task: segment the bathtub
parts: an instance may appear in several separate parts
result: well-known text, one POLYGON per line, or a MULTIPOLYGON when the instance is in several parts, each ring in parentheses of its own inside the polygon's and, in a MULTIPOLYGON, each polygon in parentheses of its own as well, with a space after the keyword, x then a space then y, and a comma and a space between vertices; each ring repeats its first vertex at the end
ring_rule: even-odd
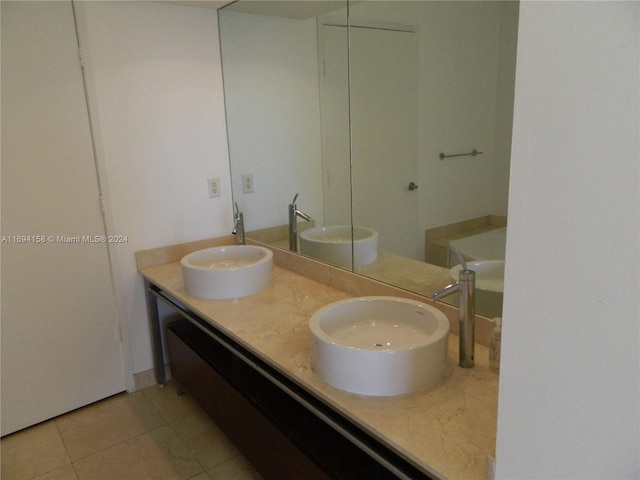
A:
POLYGON ((449 244, 449 268, 459 263, 455 255, 451 255, 451 250, 455 248, 461 253, 466 261, 487 260, 505 260, 506 234, 506 227, 504 227, 450 241, 449 244))

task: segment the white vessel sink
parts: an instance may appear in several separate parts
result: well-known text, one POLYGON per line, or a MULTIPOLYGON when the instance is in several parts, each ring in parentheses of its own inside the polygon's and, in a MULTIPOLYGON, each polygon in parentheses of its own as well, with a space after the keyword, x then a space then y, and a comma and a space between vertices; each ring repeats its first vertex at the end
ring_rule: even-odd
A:
MULTIPOLYGON (((475 291, 476 311, 480 312, 488 316, 501 316, 502 312, 504 281, 504 272, 505 264, 504 260, 478 260, 480 261, 467 262, 467 268, 476 272, 475 291)), ((460 265, 456 265, 450 269, 449 273, 452 280, 457 281, 459 278, 459 272, 463 267, 460 265)))
POLYGON ((370 228, 357 226, 348 226, 327 226, 308 229, 300 233, 300 249, 301 253, 340 267, 351 269, 352 265, 352 234, 353 236, 353 263, 355 267, 372 263, 377 260, 378 250, 378 232, 370 228))
POLYGON ((313 314, 310 321, 314 370, 327 383, 340 389, 364 395, 381 396, 392 396, 425 389, 443 381, 447 358, 447 336, 449 332, 449 321, 443 313, 434 307, 416 301, 393 297, 357 297, 327 305, 313 314))
POLYGON ((273 263, 273 255, 272 251, 264 247, 248 245, 232 245, 204 249, 189 254, 182 258, 181 265, 186 290, 190 295, 201 298, 214 299, 236 298, 254 294, 266 289, 271 280, 273 263))

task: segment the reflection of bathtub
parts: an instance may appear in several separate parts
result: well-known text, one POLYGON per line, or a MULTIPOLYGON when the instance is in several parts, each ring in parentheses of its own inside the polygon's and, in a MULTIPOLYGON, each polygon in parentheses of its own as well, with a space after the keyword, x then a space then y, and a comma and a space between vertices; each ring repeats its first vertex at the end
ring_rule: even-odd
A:
MULTIPOLYGON (((483 260, 505 260, 506 232, 506 227, 503 227, 478 234, 450 241, 449 244, 449 250, 454 248, 458 249, 466 261, 483 260)), ((456 257, 449 254, 449 267, 453 266, 459 262, 456 257)))
POLYGON ((504 264, 506 240, 506 227, 493 230, 455 240, 449 241, 449 263, 452 268, 451 275, 453 279, 457 279, 457 272, 460 268, 458 258, 450 252, 453 248, 457 248, 468 263, 469 269, 476 270, 476 311, 485 315, 493 317, 502 316, 504 264), (502 278, 494 278, 497 272, 501 272, 502 278), (499 266, 499 268, 488 268, 485 273, 484 267, 499 266), (482 277, 488 274, 488 279, 482 277))

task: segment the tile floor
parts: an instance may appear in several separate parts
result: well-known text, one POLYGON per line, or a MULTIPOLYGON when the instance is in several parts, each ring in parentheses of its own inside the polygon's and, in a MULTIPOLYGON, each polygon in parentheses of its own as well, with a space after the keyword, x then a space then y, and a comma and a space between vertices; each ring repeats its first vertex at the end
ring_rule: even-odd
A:
POLYGON ((153 479, 174 480, 260 480, 259 475, 227 438, 188 395, 178 396, 174 385, 170 383, 163 387, 154 386, 129 394, 123 393, 3 438, 0 442, 1 456, 0 477, 4 480, 149 480, 153 479))

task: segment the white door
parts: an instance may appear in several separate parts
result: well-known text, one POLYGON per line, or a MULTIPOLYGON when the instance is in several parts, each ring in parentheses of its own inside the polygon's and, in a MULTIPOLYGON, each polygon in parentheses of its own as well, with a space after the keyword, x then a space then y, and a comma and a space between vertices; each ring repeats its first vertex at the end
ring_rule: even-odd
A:
POLYGON ((418 127, 418 63, 416 34, 411 32, 351 26, 348 40, 346 27, 322 25, 321 98, 323 153, 323 168, 325 179, 325 219, 326 223, 349 222, 350 205, 353 224, 374 228, 379 232, 379 250, 419 259, 417 206, 419 190, 408 188, 412 182, 417 185, 418 127), (346 45, 350 45, 347 58, 346 45))
POLYGON ((107 247, 102 240, 105 233, 100 207, 98 186, 76 39, 71 2, 3 2, 1 6, 2 85, 1 274, 1 380, 2 436, 125 390, 124 363, 118 329, 107 247))
POLYGON ((350 27, 350 84, 352 165, 353 211, 353 221, 355 225, 362 225, 379 230, 379 250, 418 259, 417 207, 419 190, 408 188, 412 182, 417 185, 418 129, 418 62, 416 33, 369 28, 350 27))

